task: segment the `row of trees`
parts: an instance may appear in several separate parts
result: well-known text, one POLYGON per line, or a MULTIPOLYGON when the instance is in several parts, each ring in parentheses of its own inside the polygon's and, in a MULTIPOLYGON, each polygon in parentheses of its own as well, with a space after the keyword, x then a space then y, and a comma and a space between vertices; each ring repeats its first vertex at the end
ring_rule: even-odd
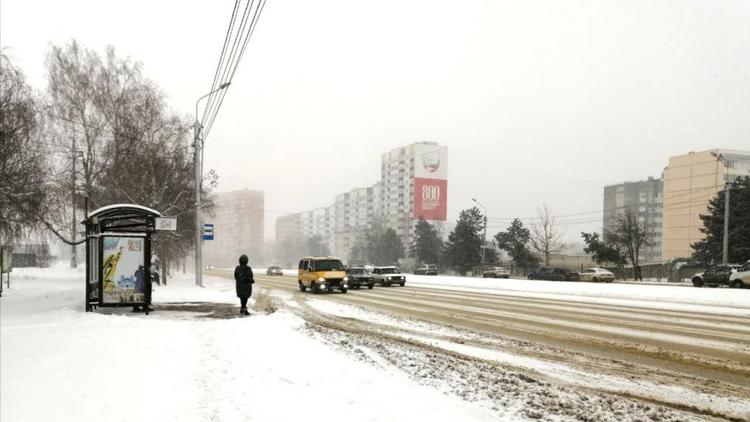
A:
MULTIPOLYGON (((193 198, 193 162, 191 152, 191 120, 175 113, 168 106, 164 95, 155 84, 143 76, 140 64, 118 57, 110 46, 103 57, 73 41, 62 47, 52 46, 47 56, 48 86, 45 92, 35 92, 26 84, 23 74, 2 54, 2 85, 0 89, 0 180, 0 240, 6 241, 46 229, 64 242, 73 245, 81 243, 78 233, 83 210, 120 202, 136 203, 158 210, 163 214, 178 219, 177 232, 160 232, 155 247, 165 270, 168 264, 182 258, 193 246, 194 213, 193 198)), ((208 172, 204 195, 215 187, 217 178, 214 172, 208 172)), ((206 201, 204 210, 210 212, 213 203, 206 201)), ((72 265, 76 265, 74 252, 72 265)))

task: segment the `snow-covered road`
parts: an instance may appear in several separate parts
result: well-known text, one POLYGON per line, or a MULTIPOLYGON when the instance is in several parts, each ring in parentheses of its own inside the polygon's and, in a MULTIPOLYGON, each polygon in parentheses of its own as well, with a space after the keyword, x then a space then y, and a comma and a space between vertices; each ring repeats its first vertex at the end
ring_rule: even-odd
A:
MULTIPOLYGON (((665 404, 676 409, 692 409, 700 414, 742 419, 750 418, 750 290, 712 289, 624 284, 567 283, 520 280, 489 280, 455 277, 408 276, 406 288, 395 287, 314 297, 313 308, 346 320, 360 320, 369 325, 386 317, 379 330, 394 329, 394 336, 406 338, 469 357, 492 360, 519 369, 532 370, 551 382, 573 384, 580 387, 665 404), (403 328, 405 318, 431 323, 431 331, 426 333, 403 328), (440 327, 453 329, 453 334, 440 333, 440 327)), ((263 284, 309 300, 313 296, 296 293, 296 278, 262 278, 263 284)))
POLYGON ((129 420, 242 421, 347 420, 409 421, 528 420, 657 420, 750 419, 750 290, 696 289, 677 287, 409 276, 407 286, 315 296, 298 292, 295 277, 257 277, 252 316, 240 319, 232 283, 222 271, 206 278, 206 288, 196 288, 188 274, 155 289, 155 311, 147 316, 113 308, 84 313, 82 272, 58 267, 45 270, 17 270, 0 303, 0 421, 76 420, 129 420))

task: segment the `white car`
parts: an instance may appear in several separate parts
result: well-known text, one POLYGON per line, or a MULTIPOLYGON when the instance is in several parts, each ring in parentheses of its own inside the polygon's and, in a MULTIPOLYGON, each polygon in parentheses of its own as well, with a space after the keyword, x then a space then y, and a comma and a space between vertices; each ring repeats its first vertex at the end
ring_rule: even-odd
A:
POLYGON ((508 269, 503 267, 492 267, 482 273, 483 278, 506 278, 506 279, 510 277, 510 273, 508 269))
POLYGON ((730 276, 730 286, 736 288, 750 288, 750 260, 740 268, 734 272, 730 276))
POLYGON ((599 268, 587 268, 579 272, 579 281, 604 282, 613 282, 615 277, 613 273, 605 269, 599 268))

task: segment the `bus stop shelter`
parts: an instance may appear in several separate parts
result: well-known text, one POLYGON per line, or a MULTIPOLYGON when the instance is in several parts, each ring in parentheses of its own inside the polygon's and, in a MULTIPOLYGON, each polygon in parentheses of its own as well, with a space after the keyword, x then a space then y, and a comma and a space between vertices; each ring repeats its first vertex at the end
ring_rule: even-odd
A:
POLYGON ((142 307, 148 315, 151 300, 151 238, 155 231, 156 220, 162 216, 158 211, 135 204, 115 204, 100 208, 89 213, 84 221, 86 241, 86 311, 90 312, 100 307, 142 307))

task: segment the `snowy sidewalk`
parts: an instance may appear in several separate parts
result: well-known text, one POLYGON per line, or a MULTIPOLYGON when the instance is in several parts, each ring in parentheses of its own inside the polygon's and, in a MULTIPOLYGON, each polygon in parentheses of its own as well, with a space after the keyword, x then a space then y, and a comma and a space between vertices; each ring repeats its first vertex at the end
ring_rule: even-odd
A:
MULTIPOLYGON (((395 368, 381 368, 363 364, 310 338, 304 331, 302 320, 283 309, 269 315, 256 314, 246 318, 206 319, 184 312, 155 312, 148 316, 121 310, 104 309, 91 313, 83 312, 83 273, 60 267, 43 270, 14 269, 11 287, 0 300, 0 420, 4 421, 130 421, 134 419, 157 421, 280 421, 313 420, 342 421, 440 421, 497 420, 477 407, 416 384, 395 368)), ((205 289, 192 286, 192 278, 178 277, 167 286, 156 286, 155 303, 190 301, 236 303, 233 285, 225 280, 207 277, 205 289)))

